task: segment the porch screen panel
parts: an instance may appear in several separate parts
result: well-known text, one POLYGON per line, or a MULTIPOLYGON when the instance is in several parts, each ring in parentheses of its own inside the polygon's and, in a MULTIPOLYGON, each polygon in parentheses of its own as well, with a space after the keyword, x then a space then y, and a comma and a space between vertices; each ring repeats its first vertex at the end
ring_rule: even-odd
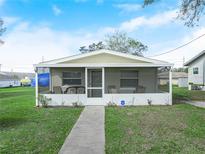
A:
POLYGON ((102 97, 102 69, 88 69, 87 83, 88 85, 87 89, 87 93, 88 97, 102 97))
POLYGON ((88 97, 102 97, 102 89, 88 89, 88 97))
POLYGON ((138 67, 134 68, 106 68, 105 71, 105 93, 111 94, 112 93, 121 94, 127 93, 125 94, 136 93, 156 93, 157 91, 157 68, 153 68, 145 67, 147 68, 139 67, 141 68, 138 67))
POLYGON ((136 88, 138 84, 138 80, 136 79, 121 79, 120 82, 120 87, 125 88, 130 88, 128 87, 136 88))
POLYGON ((158 68, 157 76, 158 78, 158 92, 160 93, 169 92, 169 81, 170 83, 169 78, 169 68, 165 67, 162 67, 158 68))
POLYGON ((50 69, 48 68, 42 67, 37 69, 38 77, 38 92, 41 94, 46 94, 50 93, 50 69))

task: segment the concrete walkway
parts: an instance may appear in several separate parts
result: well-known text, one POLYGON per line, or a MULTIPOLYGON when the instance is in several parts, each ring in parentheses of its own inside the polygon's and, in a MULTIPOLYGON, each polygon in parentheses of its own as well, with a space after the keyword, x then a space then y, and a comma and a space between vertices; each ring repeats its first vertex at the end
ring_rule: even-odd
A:
POLYGON ((105 139, 104 124, 104 117, 105 115, 104 106, 86 106, 82 112, 79 118, 66 139, 62 147, 59 152, 59 154, 104 154, 105 139))
POLYGON ((205 108, 205 102, 199 101, 189 101, 185 102, 187 103, 194 106, 205 108))

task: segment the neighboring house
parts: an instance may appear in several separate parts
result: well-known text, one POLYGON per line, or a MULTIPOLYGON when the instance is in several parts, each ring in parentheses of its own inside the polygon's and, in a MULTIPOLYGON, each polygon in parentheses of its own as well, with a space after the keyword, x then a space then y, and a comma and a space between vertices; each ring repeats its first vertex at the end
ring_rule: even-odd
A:
MULTIPOLYGON (((157 105, 172 105, 172 94, 171 71, 172 64, 166 62, 143 57, 107 50, 99 50, 91 52, 68 57, 53 60, 44 62, 34 65, 36 73, 36 97, 36 106, 40 106, 39 96, 45 100, 52 106, 64 105, 68 106, 76 103, 80 103, 83 105, 107 105, 111 104, 122 105, 146 105, 150 104, 157 105), (169 87, 168 91, 160 91, 158 83, 158 69, 164 69, 169 71, 169 87), (45 74, 45 73, 50 74, 48 87, 42 85, 38 78, 39 77, 45 74)), ((42 79, 46 81, 46 78, 42 79)))
MULTIPOLYGON (((188 87, 188 74, 185 72, 172 72, 172 83, 173 85, 177 85, 179 87, 188 87)), ((158 74, 158 78, 160 83, 160 85, 165 85, 169 83, 169 73, 167 72, 162 72, 158 74)))
POLYGON ((16 76, 11 76, 4 72, 0 72, 0 86, 1 88, 6 87, 11 87, 20 86, 20 82, 18 77, 16 76))
POLYGON ((30 73, 16 72, 0 72, 0 87, 8 87, 21 86, 21 84, 20 80, 26 77, 30 78, 34 78, 35 76, 35 74, 34 73, 30 73))
POLYGON ((184 66, 188 66, 188 76, 189 90, 204 90, 205 92, 205 50, 201 52, 197 55, 185 63, 184 66))

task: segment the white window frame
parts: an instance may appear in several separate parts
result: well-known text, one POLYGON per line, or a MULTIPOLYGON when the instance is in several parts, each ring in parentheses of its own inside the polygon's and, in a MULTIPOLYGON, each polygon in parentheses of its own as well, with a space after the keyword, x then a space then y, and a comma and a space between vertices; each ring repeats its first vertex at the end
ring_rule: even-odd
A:
MULTIPOLYGON (((121 80, 125 79, 128 80, 137 80, 137 84, 140 84, 139 83, 139 71, 137 70, 120 70, 120 89, 131 89, 136 87, 122 87, 121 84, 121 80), (131 71, 135 72, 133 71, 137 72, 137 77, 122 77, 121 73, 124 71, 131 71)), ((137 86, 138 86, 139 85, 137 85, 137 86)))
POLYGON ((193 74, 199 74, 199 68, 197 67, 193 67, 193 74))
POLYGON ((63 71, 62 74, 62 83, 64 86, 64 81, 63 83, 64 79, 72 80, 75 79, 73 80, 77 79, 80 79, 81 81, 81 83, 76 85, 82 85, 82 72, 80 71, 63 71), (72 73, 75 72, 80 73, 80 77, 78 78, 77 76, 76 78, 72 77, 73 78, 63 77, 64 72, 65 73, 72 73))

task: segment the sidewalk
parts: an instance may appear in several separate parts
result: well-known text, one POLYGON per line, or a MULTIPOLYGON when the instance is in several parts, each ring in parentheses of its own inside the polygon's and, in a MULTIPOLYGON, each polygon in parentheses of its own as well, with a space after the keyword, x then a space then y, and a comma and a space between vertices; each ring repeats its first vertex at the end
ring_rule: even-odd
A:
POLYGON ((193 105, 199 107, 205 108, 205 102, 201 101, 187 101, 185 102, 191 105, 193 105))
POLYGON ((104 106, 86 106, 80 116, 70 133, 66 139, 62 147, 59 152, 59 154, 104 154, 105 139, 104 124, 104 117, 105 115, 104 106))

